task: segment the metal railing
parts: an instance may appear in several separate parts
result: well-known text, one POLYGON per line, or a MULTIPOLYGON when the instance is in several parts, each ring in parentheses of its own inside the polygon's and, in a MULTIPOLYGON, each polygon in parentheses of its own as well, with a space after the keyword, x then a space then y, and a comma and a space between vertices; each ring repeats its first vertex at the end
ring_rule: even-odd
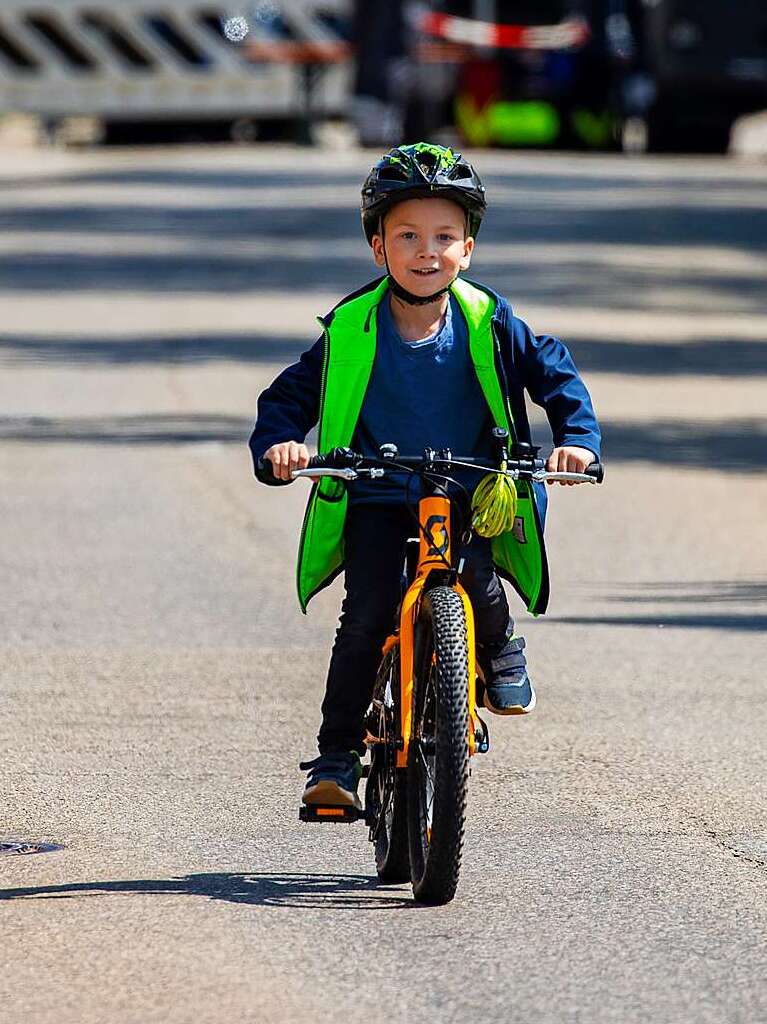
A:
POLYGON ((351 66, 348 47, 337 25, 349 10, 348 0, 292 0, 260 6, 269 15, 250 18, 247 43, 234 44, 225 37, 223 26, 234 13, 231 8, 193 0, 112 0, 54 0, 0 0, 0 110, 30 113, 49 118, 83 115, 112 119, 237 117, 272 118, 306 116, 305 65, 322 64, 326 69, 312 85, 312 116, 331 116, 345 111, 350 89, 351 66), (286 45, 297 59, 286 59, 286 45))

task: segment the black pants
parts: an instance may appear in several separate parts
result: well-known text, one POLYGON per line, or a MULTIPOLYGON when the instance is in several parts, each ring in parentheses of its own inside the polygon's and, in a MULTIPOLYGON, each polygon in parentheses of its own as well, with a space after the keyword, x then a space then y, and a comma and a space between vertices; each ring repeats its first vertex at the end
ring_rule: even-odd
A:
MULTIPOLYGON (((323 718, 318 738, 319 752, 358 750, 363 754, 363 716, 370 702, 383 642, 393 630, 395 613, 401 597, 402 572, 407 538, 417 534, 417 527, 406 506, 362 504, 350 507, 345 530, 345 596, 331 659, 322 711, 323 718)), ((513 627, 505 593, 493 566, 489 541, 475 536, 465 551, 465 565, 461 579, 474 607, 477 643, 490 645, 502 642, 513 627)))

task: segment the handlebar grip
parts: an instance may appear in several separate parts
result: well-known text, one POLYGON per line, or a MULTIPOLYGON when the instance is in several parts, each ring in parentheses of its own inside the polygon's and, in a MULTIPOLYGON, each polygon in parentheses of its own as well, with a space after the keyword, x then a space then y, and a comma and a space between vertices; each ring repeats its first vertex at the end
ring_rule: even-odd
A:
POLYGON ((597 483, 602 483, 604 478, 604 467, 602 463, 598 462, 594 462, 586 468, 585 473, 586 475, 594 478, 597 483))
POLYGON ((280 480, 274 475, 273 466, 270 460, 259 458, 256 468, 256 477, 260 482, 270 486, 279 486, 288 482, 280 480))
POLYGON ((311 456, 307 468, 314 469, 319 469, 332 468, 334 469, 351 468, 360 461, 361 457, 347 447, 337 447, 326 453, 311 456))
MULTIPOLYGON (((318 454, 310 457, 307 468, 312 469, 341 468, 352 467, 361 458, 348 448, 338 447, 324 454, 318 454)), ((262 457, 258 461, 256 468, 256 476, 259 481, 270 486, 285 486, 293 482, 292 480, 283 480, 275 477, 271 461, 262 457)))

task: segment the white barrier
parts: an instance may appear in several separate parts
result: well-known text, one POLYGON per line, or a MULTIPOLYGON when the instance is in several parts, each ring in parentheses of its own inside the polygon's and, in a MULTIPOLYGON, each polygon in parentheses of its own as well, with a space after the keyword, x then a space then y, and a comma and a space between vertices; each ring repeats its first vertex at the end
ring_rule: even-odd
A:
MULTIPOLYGON (((307 113, 302 61, 283 58, 285 46, 323 45, 342 53, 341 38, 333 18, 348 15, 349 0, 294 0, 256 4, 254 17, 248 17, 250 32, 247 45, 234 45, 223 36, 222 23, 238 11, 201 0, 111 0, 54 0, 0 0, 0 110, 32 113, 49 118, 77 115, 98 116, 110 119, 236 117, 269 118, 298 116, 307 113)), ((351 68, 349 58, 320 61, 325 69, 312 88, 312 115, 329 116, 345 111, 350 90, 351 68)))

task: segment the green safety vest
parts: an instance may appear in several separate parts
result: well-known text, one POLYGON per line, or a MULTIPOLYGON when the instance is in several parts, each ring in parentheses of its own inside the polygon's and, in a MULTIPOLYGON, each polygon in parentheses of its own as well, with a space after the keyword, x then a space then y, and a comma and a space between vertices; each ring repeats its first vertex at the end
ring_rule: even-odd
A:
MULTIPOLYGON (((387 289, 387 278, 342 302, 327 321, 320 318, 324 331, 324 349, 317 449, 320 453, 351 444, 371 374, 376 351, 377 323, 376 310, 387 289)), ((331 582, 342 571, 344 563, 344 527, 349 499, 344 481, 326 477, 314 484, 309 498, 300 539, 297 566, 298 601, 304 614, 311 598, 331 582)), ((493 560, 499 573, 511 582, 533 614, 544 612, 548 596, 548 575, 541 523, 530 484, 518 481, 518 508, 514 529, 491 540, 493 560)), ((456 280, 451 287, 467 321, 471 358, 495 425, 506 428, 513 439, 515 433, 509 402, 501 386, 495 360, 497 344, 491 323, 496 301, 489 293, 465 281, 456 280)))

